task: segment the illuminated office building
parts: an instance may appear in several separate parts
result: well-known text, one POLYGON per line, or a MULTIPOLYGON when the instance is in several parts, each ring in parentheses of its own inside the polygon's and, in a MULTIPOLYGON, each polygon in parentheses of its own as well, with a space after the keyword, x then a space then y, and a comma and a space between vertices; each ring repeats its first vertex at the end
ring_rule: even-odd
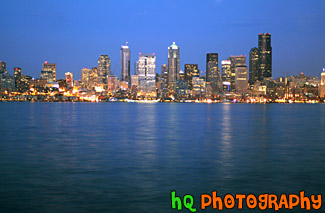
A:
POLYGON ((231 62, 231 71, 230 84, 231 82, 230 88, 231 90, 235 90, 236 89, 235 82, 235 78, 236 74, 235 69, 237 67, 241 67, 246 66, 246 56, 244 55, 240 55, 238 56, 234 56, 228 57, 228 61, 229 59, 231 62))
POLYGON ((325 68, 323 68, 323 72, 321 74, 321 82, 319 86, 319 94, 320 98, 324 98, 325 96, 325 68))
POLYGON ((258 51, 259 57, 258 61, 259 71, 259 80, 261 81, 265 78, 272 77, 272 55, 271 38, 271 34, 269 33, 260 33, 258 37, 258 51))
POLYGON ((231 74, 232 76, 231 69, 231 61, 229 60, 223 60, 221 61, 222 71, 222 81, 225 82, 230 82, 231 80, 231 74))
POLYGON ((161 67, 161 76, 159 77, 166 79, 167 81, 168 73, 168 68, 166 64, 163 64, 161 67))
POLYGON ((259 63, 258 65, 259 57, 259 52, 257 48, 255 47, 251 49, 249 55, 249 81, 250 85, 252 85, 257 81, 259 80, 259 63))
POLYGON ((247 72, 248 70, 247 66, 237 66, 235 69, 235 88, 237 92, 239 92, 243 93, 247 92, 248 80, 247 78, 248 74, 247 72))
POLYGON ((73 74, 71 72, 67 72, 66 74, 65 72, 65 80, 68 88, 72 88, 74 86, 73 83, 73 74))
POLYGON ((179 74, 180 68, 180 49, 173 41, 173 44, 169 47, 168 48, 168 76, 167 81, 168 89, 173 92, 177 91, 176 90, 176 84, 177 78, 179 74))
POLYGON ((121 67, 120 77, 120 81, 125 81, 129 83, 130 83, 130 49, 126 42, 126 45, 122 45, 121 48, 121 62, 120 69, 121 67))
POLYGON ((107 90, 112 93, 113 93, 118 89, 119 85, 118 77, 114 75, 110 75, 107 77, 108 85, 107 90))
POLYGON ((218 82, 220 78, 220 75, 218 65, 218 53, 207 53, 206 60, 206 82, 210 82, 212 87, 214 91, 217 89, 218 82))
POLYGON ((111 61, 108 55, 100 55, 100 57, 98 59, 98 79, 99 83, 103 84, 107 84, 107 76, 110 75, 111 75, 111 61))
POLYGON ((94 87, 98 86, 98 71, 97 67, 93 67, 92 69, 87 68, 83 68, 81 72, 82 76, 81 77, 82 85, 83 87, 91 90, 95 88, 94 87))
POLYGON ((19 67, 15 67, 14 70, 15 86, 17 89, 20 88, 21 84, 20 86, 22 77, 21 68, 19 67))
POLYGON ((137 65, 137 73, 139 80, 139 87, 141 92, 145 94, 150 93, 152 93, 156 91, 155 77, 156 77, 156 57, 154 53, 152 54, 145 54, 139 53, 139 57, 137 65))
POLYGON ((185 75, 185 80, 187 80, 189 85, 189 89, 193 89, 193 77, 199 77, 200 72, 199 74, 198 64, 186 64, 184 65, 185 75))
POLYGON ((45 61, 42 66, 43 68, 41 72, 41 79, 46 79, 48 83, 49 82, 55 82, 56 80, 56 64, 54 63, 48 63, 48 61, 45 61))

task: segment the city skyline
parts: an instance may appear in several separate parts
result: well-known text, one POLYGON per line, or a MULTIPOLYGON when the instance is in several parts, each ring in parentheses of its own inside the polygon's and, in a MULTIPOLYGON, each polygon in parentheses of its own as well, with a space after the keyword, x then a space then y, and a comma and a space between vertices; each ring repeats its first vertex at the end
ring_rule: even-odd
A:
POLYGON ((219 54, 219 64, 231 55, 246 55, 247 64, 250 49, 258 46, 257 39, 258 33, 271 33, 273 50, 272 67, 273 77, 280 77, 287 73, 296 75, 303 72, 309 75, 319 76, 319 71, 324 65, 324 54, 319 47, 325 43, 322 37, 323 29, 322 15, 323 1, 313 1, 313 5, 306 1, 286 1, 281 3, 252 1, 247 2, 233 1, 207 1, 203 3, 189 1, 161 1, 151 2, 147 1, 103 2, 97 13, 86 12, 97 4, 86 2, 78 3, 58 1, 54 3, 34 1, 28 4, 22 1, 7 1, 2 4, 4 11, 0 16, 4 22, 3 28, 5 33, 0 36, 0 40, 4 41, 0 50, 0 60, 7 62, 7 70, 12 71, 14 67, 22 67, 22 72, 37 77, 41 69, 40 64, 47 61, 57 64, 57 77, 63 79, 65 71, 75 73, 75 79, 81 79, 80 70, 84 67, 91 67, 96 66, 96 59, 102 54, 108 55, 111 59, 111 66, 120 68, 120 45, 128 41, 131 51, 131 74, 134 73, 134 63, 139 52, 155 52, 157 59, 157 67, 167 63, 166 47, 174 40, 182 50, 180 67, 191 63, 199 65, 199 69, 205 71, 206 53, 214 52, 219 54), (175 20, 172 32, 168 32, 168 24, 171 20, 175 20), (118 13, 122 9, 127 13, 128 17, 123 17, 118 13), (108 12, 104 15, 100 12, 105 8, 110 8, 108 12))

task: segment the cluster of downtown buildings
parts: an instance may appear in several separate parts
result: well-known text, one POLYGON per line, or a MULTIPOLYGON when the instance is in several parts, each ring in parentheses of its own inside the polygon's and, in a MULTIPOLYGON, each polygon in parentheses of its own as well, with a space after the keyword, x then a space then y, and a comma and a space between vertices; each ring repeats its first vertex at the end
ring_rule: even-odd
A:
POLYGON ((260 33, 258 37, 258 46, 251 49, 249 53, 249 66, 246 65, 246 55, 229 56, 226 60, 221 60, 221 66, 219 66, 218 53, 206 53, 206 70, 205 75, 200 75, 198 64, 185 64, 182 71, 180 65, 180 49, 174 42, 168 48, 168 63, 162 65, 160 75, 156 71, 156 57, 154 53, 148 54, 139 53, 138 60, 134 63, 135 73, 131 76, 131 66, 130 49, 127 43, 121 46, 120 73, 120 80, 114 73, 117 67, 112 70, 109 55, 100 55, 97 62, 97 67, 81 69, 81 80, 74 80, 72 72, 65 73, 65 79, 57 80, 56 75, 56 63, 44 62, 38 79, 22 74, 20 67, 14 67, 14 77, 6 71, 6 63, 0 60, 0 88, 2 100, 25 100, 46 101, 57 100, 61 101, 68 100, 76 101, 81 100, 109 100, 113 97, 118 99, 139 100, 158 99, 164 101, 207 100, 238 100, 247 102, 276 101, 280 102, 291 101, 303 102, 323 99, 325 95, 325 69, 321 75, 321 81, 316 77, 307 77, 302 73, 298 76, 289 76, 272 79, 272 58, 271 33, 260 33))

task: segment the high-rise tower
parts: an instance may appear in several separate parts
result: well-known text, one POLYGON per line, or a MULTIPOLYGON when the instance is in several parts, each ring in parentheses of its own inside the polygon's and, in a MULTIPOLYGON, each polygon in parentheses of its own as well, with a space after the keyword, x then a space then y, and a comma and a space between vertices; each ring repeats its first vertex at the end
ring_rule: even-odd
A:
POLYGON ((147 93, 154 92, 156 88, 155 84, 156 68, 156 58, 154 53, 152 54, 144 54, 140 53, 139 56, 138 64, 137 69, 137 74, 139 78, 139 84, 141 92, 147 93))
POLYGON ((212 87, 215 91, 217 89, 217 85, 219 80, 220 80, 220 74, 218 66, 218 53, 207 53, 206 68, 206 82, 211 82, 212 87))
POLYGON ((108 55, 100 55, 100 57, 98 59, 98 79, 99 83, 106 84, 107 84, 107 76, 110 75, 111 75, 111 61, 108 55))
POLYGON ((180 49, 173 41, 173 43, 168 49, 168 82, 167 80, 168 89, 175 92, 176 86, 177 75, 179 74, 180 68, 180 49))
POLYGON ((128 43, 125 44, 127 45, 122 45, 121 48, 121 68, 120 79, 121 81, 125 81, 129 83, 130 85, 130 49, 128 45, 128 43))
POLYGON ((259 69, 259 80, 261 81, 265 78, 272 77, 272 55, 271 38, 271 34, 269 33, 260 33, 258 37, 258 45, 259 57, 258 61, 259 69))
POLYGON ((258 62, 259 58, 258 49, 255 47, 251 49, 249 55, 249 81, 250 85, 253 85, 258 79, 259 81, 259 66, 258 62))
POLYGON ((41 72, 41 77, 42 79, 46 79, 48 83, 49 82, 55 82, 56 80, 56 64, 54 63, 48 63, 48 61, 45 61, 42 66, 43 68, 41 72))

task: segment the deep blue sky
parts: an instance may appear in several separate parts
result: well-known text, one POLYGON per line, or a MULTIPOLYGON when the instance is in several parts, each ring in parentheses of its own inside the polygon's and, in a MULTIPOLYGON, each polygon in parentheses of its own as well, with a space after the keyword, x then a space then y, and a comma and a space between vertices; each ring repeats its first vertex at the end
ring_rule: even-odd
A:
POLYGON ((277 77, 283 75, 303 72, 307 75, 319 76, 325 64, 325 0, 319 0, 216 0, 95 0, 91 1, 71 0, 54 0, 50 1, 38 0, 2 0, 0 12, 0 60, 7 62, 8 73, 13 73, 13 67, 17 66, 22 67, 22 73, 35 77, 39 77, 43 61, 47 61, 57 63, 57 72, 58 78, 63 78, 65 72, 73 72, 76 79, 80 78, 81 68, 97 66, 97 59, 100 54, 108 54, 112 61, 112 72, 117 65, 115 73, 119 77, 120 45, 128 41, 131 49, 131 72, 134 73, 134 63, 138 57, 138 53, 156 53, 157 59, 157 70, 160 74, 160 65, 167 62, 167 48, 174 41, 180 46, 181 64, 181 70, 186 63, 198 63, 200 70, 205 70, 206 52, 219 52, 219 63, 230 55, 243 54, 247 55, 247 64, 249 49, 257 45, 258 33, 267 32, 272 33, 273 61, 273 76, 277 77))

